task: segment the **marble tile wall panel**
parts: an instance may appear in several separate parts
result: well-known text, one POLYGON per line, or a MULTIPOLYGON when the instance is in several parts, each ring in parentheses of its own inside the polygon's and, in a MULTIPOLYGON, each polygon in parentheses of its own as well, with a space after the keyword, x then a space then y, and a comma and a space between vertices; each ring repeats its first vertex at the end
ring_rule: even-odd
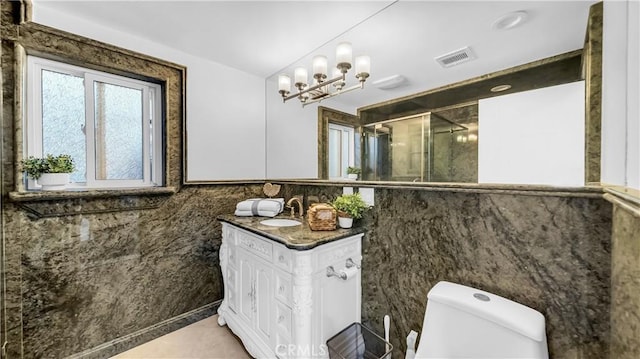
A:
MULTIPOLYGON (((392 317, 392 343, 404 352, 404 338, 410 329, 420 330, 427 290, 439 280, 448 280, 479 287, 538 309, 547 317, 549 341, 552 358, 600 357, 608 348, 608 227, 610 219, 607 202, 595 199, 494 194, 471 194, 395 189, 376 189, 376 206, 362 222, 368 229, 364 244, 363 321, 381 333, 381 317, 388 312, 392 317)), ((220 241, 216 215, 231 212, 238 200, 260 195, 260 186, 186 187, 160 208, 153 210, 31 220, 10 205, 5 214, 10 262, 20 267, 10 269, 9 273, 23 273, 7 285, 19 305, 22 301, 24 328, 16 324, 14 331, 24 331, 24 357, 58 357, 72 354, 195 308, 221 296, 221 283, 217 265, 217 251, 220 241), (86 227, 90 228, 88 240, 81 239, 86 227)), ((328 201, 342 192, 342 187, 285 185, 282 195, 287 198, 294 194, 314 195, 328 201)))
POLYGON ((601 118, 602 96, 602 51, 603 29, 603 2, 599 2, 591 6, 589 14, 583 60, 585 70, 586 106, 585 131, 585 179, 586 183, 600 183, 601 171, 601 118))
MULTIPOLYGON (((392 319, 391 340, 395 348, 394 357, 404 357, 406 338, 410 330, 421 331, 428 290, 439 281, 445 280, 476 287, 511 299, 540 311, 546 317, 549 349, 552 359, 579 358, 606 358, 609 350, 609 318, 611 205, 602 199, 511 194, 479 194, 400 189, 376 189, 376 207, 366 215, 361 224, 367 227, 363 245, 363 322, 379 333, 383 333, 382 317, 389 313, 392 319)), ((324 195, 330 197, 342 192, 340 187, 285 185, 285 193, 324 195)))
POLYGON ((640 235, 640 207, 635 205, 636 214, 616 205, 613 211, 612 254, 611 340, 611 353, 610 358, 623 359, 640 358, 640 235))
MULTIPOLYGON (((173 196, 159 209, 61 217, 32 220, 22 211, 10 204, 5 204, 6 252, 8 256, 8 304, 17 306, 12 312, 10 333, 14 339, 22 337, 24 358, 57 358, 72 355, 203 306, 222 298, 222 284, 218 261, 221 229, 216 217, 233 211, 237 202, 260 194, 261 186, 186 187, 173 196)), ((12 357, 20 357, 20 345, 12 345, 12 357)))

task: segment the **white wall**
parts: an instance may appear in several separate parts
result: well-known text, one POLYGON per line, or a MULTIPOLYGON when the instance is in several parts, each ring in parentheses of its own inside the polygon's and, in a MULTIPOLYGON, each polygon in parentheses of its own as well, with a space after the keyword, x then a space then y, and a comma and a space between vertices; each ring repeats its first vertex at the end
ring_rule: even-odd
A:
POLYGON ((603 53, 602 126, 602 171, 601 182, 610 185, 624 186, 640 190, 640 86, 639 57, 640 29, 638 25, 640 21, 640 6, 637 0, 631 1, 604 1, 603 53))
POLYGON ((282 178, 317 178, 318 157, 317 104, 312 104, 303 108, 297 99, 292 99, 283 104, 281 96, 277 91, 277 83, 273 81, 266 81, 266 102, 267 112, 266 135, 266 148, 267 178, 273 179, 282 178))
POLYGON ((181 52, 169 47, 113 29, 104 27, 77 17, 73 17, 38 3, 34 8, 34 21, 52 27, 183 65, 187 67, 186 132, 187 130, 187 181, 259 179, 265 178, 265 106, 264 79, 226 66, 181 52))
POLYGON ((531 184, 565 186, 584 186, 584 81, 494 97, 479 101, 478 183, 531 184))

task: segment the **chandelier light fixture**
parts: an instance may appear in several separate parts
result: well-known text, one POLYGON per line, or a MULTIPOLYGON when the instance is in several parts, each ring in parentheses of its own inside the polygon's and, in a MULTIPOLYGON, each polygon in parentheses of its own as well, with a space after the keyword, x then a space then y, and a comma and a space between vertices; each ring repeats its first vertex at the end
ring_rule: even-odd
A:
POLYGON ((364 88, 364 83, 370 74, 370 60, 369 56, 358 56, 355 60, 355 77, 359 80, 359 84, 345 88, 346 82, 346 74, 352 67, 352 47, 350 42, 341 42, 336 49, 336 67, 333 71, 331 79, 327 80, 328 61, 326 56, 320 55, 314 57, 312 61, 313 84, 308 84, 308 73, 307 69, 303 67, 299 67, 294 70, 294 85, 299 92, 290 95, 291 89, 291 79, 288 75, 284 74, 279 75, 278 80, 279 92, 283 98, 283 102, 297 97, 303 106, 358 89, 364 88))

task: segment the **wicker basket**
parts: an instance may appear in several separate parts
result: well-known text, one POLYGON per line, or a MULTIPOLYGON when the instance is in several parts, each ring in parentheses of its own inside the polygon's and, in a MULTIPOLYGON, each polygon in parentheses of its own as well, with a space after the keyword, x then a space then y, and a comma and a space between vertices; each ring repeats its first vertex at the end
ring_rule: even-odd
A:
POLYGON ((336 226, 336 212, 335 208, 328 204, 324 203, 316 203, 312 204, 308 211, 307 221, 311 230, 317 231, 326 230, 335 230, 336 226))

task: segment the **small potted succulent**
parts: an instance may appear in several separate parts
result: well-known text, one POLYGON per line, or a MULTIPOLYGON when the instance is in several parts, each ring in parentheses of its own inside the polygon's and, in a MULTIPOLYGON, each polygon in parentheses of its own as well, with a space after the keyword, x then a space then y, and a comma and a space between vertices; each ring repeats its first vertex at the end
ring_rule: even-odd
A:
POLYGON ((64 190, 69 182, 70 175, 75 169, 75 165, 70 155, 64 154, 56 156, 49 154, 42 158, 38 158, 31 156, 20 163, 23 171, 26 172, 27 176, 37 181, 43 190, 64 190))
POLYGON ((361 174, 361 169, 357 167, 353 167, 349 166, 347 169, 348 178, 351 180, 357 180, 359 175, 361 174))
POLYGON ((337 210, 338 221, 341 228, 351 228, 354 219, 360 219, 368 208, 369 210, 369 205, 364 201, 359 193, 352 194, 344 194, 336 198, 332 203, 333 207, 337 210))

